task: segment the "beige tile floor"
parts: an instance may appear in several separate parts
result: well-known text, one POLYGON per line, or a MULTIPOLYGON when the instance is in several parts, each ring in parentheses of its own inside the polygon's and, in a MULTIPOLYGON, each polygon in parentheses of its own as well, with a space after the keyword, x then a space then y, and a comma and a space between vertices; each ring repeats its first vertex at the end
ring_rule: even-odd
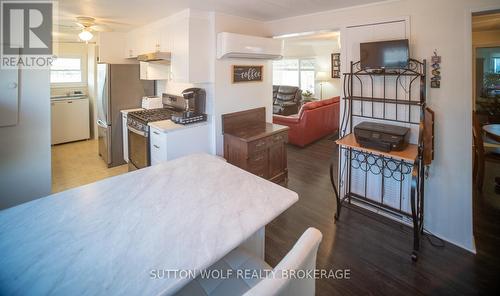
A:
POLYGON ((127 165, 123 165, 111 168, 107 167, 98 154, 98 145, 97 140, 89 140, 57 145, 52 146, 52 192, 55 193, 79 186, 94 182, 102 179, 121 174, 126 173, 128 169, 127 165))

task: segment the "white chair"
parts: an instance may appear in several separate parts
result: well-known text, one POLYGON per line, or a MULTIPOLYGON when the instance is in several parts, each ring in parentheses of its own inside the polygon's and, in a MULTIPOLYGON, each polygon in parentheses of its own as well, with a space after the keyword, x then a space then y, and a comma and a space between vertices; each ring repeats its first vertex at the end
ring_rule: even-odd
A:
POLYGON ((308 228, 299 239, 294 246, 275 268, 273 269, 264 261, 240 247, 235 249, 207 270, 221 270, 225 271, 230 270, 234 276, 228 279, 208 278, 203 278, 199 276, 179 291, 176 295, 188 295, 192 296, 201 295, 205 296, 226 295, 264 296, 271 295, 304 296, 315 295, 315 285, 314 272, 309 273, 310 276, 304 276, 308 270, 314 270, 316 267, 316 256, 319 244, 322 239, 322 235, 320 231, 314 228, 308 228), (249 277, 247 278, 236 276, 238 270, 252 270, 258 272, 265 270, 269 276, 262 279, 249 277), (283 277, 285 273, 290 274, 290 271, 295 271, 296 277, 287 276, 283 277))

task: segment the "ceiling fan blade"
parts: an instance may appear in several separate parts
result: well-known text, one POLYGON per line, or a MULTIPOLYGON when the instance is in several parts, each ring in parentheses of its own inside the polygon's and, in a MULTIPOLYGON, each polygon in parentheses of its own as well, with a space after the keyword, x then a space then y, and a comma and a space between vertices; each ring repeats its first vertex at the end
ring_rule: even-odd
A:
POLYGON ((103 24, 96 24, 91 26, 90 25, 90 29, 97 32, 108 32, 112 30, 107 26, 103 24))
POLYGON ((58 24, 59 25, 55 25, 52 27, 56 30, 73 31, 78 31, 82 30, 82 28, 78 26, 74 25, 70 25, 58 24))

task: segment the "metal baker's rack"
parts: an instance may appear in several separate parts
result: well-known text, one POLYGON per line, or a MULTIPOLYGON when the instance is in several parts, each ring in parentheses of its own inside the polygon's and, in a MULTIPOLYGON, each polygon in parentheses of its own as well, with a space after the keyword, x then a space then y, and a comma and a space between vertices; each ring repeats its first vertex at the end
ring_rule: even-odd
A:
POLYGON ((423 232, 424 210, 424 183, 426 168, 433 160, 433 130, 434 114, 426 105, 426 60, 420 61, 411 58, 405 68, 373 71, 361 68, 361 62, 350 62, 350 73, 344 73, 342 118, 337 143, 339 148, 338 189, 335 183, 333 171, 333 162, 330 168, 330 178, 336 195, 337 209, 334 220, 340 219, 341 208, 354 202, 360 206, 367 207, 397 218, 404 222, 405 217, 413 229, 413 249, 411 255, 413 261, 417 260, 421 236, 423 232), (357 143, 353 133, 353 121, 372 120, 408 126, 418 137, 402 151, 383 152, 373 149, 362 147, 357 143), (375 197, 368 183, 378 179, 377 193, 375 197), (352 181, 355 174, 357 179, 352 181), (389 193, 393 196, 388 198, 389 193))

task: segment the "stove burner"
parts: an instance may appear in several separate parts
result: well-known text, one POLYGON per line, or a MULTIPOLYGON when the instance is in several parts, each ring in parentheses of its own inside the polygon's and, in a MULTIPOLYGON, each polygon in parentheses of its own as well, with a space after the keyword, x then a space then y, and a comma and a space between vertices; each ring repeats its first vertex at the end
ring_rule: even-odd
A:
POLYGON ((157 121, 167 120, 171 118, 172 114, 176 113, 175 112, 174 110, 165 108, 160 108, 156 109, 153 109, 145 110, 130 112, 129 115, 145 123, 157 121))

